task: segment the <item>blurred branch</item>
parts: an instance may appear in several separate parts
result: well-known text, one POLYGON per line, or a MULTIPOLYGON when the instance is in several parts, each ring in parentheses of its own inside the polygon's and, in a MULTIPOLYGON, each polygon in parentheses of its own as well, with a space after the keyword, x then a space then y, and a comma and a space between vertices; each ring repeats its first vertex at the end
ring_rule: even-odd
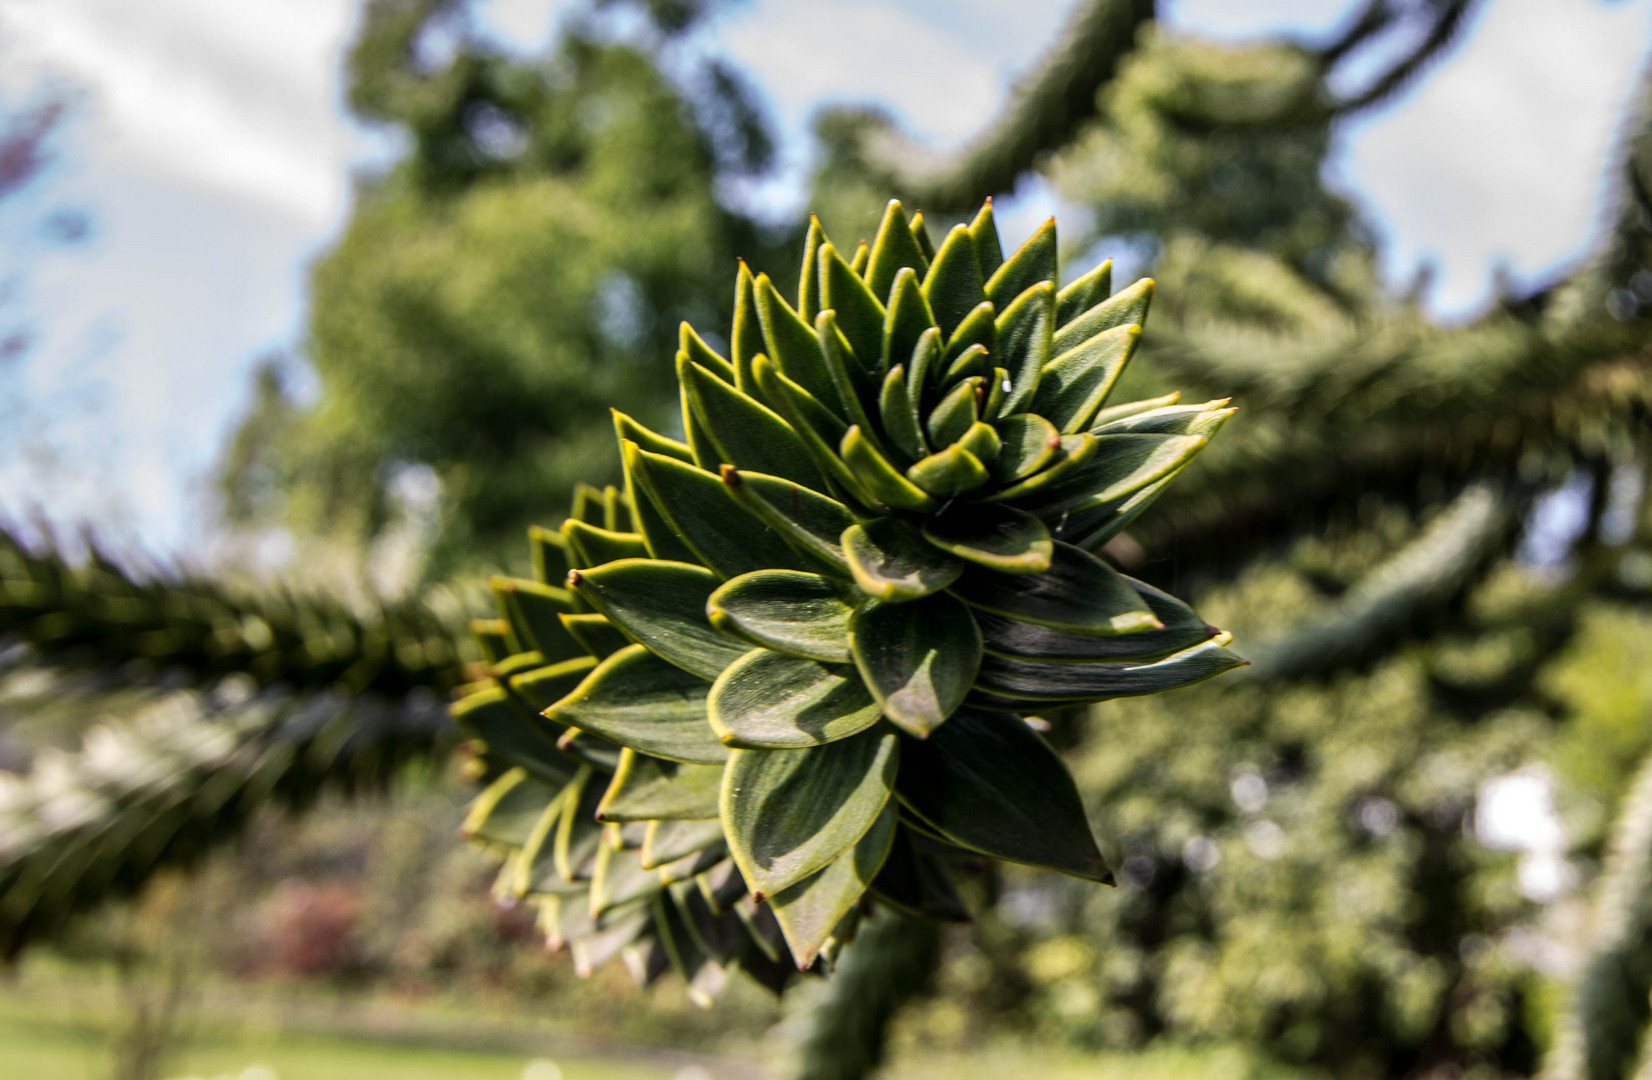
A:
POLYGON ((1012 190, 1021 174, 1033 168, 1041 156, 1070 142, 1081 125, 1097 115, 1099 91, 1114 77, 1122 61, 1136 48, 1140 28, 1154 18, 1154 0, 1088 0, 1080 5, 1057 40, 1032 71, 1016 83, 1009 106, 963 149, 949 155, 927 154, 885 126, 866 134, 862 151, 871 168, 886 175, 891 188, 931 214, 960 214, 976 209, 986 197, 1012 190))
MULTIPOLYGON (((1430 13, 1431 25, 1418 44, 1357 94, 1332 99, 1328 109, 1334 114, 1342 115, 1380 104, 1408 84, 1431 61, 1456 41, 1476 0, 1436 0, 1430 13)), ((1353 48, 1387 27, 1394 17, 1391 2, 1371 4, 1353 29, 1361 30, 1368 19, 1374 18, 1371 8, 1384 8, 1384 19, 1359 36, 1352 33, 1323 53, 1328 68, 1353 48)))
POLYGON ((440 696, 427 692, 399 701, 330 692, 301 696, 270 692, 228 705, 191 691, 169 695, 129 720, 92 729, 80 754, 43 751, 30 774, 17 778, 0 773, 0 955, 11 956, 30 941, 60 931, 71 918, 110 898, 131 894, 162 868, 186 866, 239 835, 255 811, 264 806, 304 807, 325 791, 382 790, 406 762, 444 754, 458 738, 440 696))
POLYGON ((1255 681, 1310 677, 1361 661, 1402 635, 1419 617, 1446 604, 1461 593, 1506 542, 1513 528, 1519 523, 1523 502, 1488 483, 1471 484, 1406 546, 1363 578, 1328 610, 1293 627, 1281 638, 1251 649, 1252 668, 1242 674, 1255 681))
POLYGON ((30 646, 34 662, 53 667, 110 672, 138 681, 175 673, 198 685, 229 674, 245 674, 261 685, 280 683, 309 688, 336 687, 347 692, 371 691, 398 698, 415 690, 446 691, 460 682, 463 635, 452 621, 417 600, 381 605, 371 617, 360 616, 341 601, 283 594, 261 597, 239 594, 207 580, 162 576, 139 579, 93 548, 87 564, 74 567, 51 545, 37 553, 0 526, 0 644, 11 638, 30 646))

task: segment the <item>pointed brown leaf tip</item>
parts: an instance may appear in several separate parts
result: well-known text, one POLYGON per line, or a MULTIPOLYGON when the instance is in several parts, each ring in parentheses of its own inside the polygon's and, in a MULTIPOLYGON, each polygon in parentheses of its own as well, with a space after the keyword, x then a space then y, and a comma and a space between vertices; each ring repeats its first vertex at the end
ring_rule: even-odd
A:
POLYGON ((765 894, 760 891, 754 890, 751 895, 754 903, 760 903, 765 902, 767 898, 765 894))
POLYGON ((1113 887, 1117 887, 1117 881, 1113 872, 1109 870, 1104 875, 1099 882, 1106 886, 1113 887))
POLYGON ((580 571, 576 569, 571 569, 567 576, 565 582, 569 587, 576 587, 581 584, 584 579, 580 571))
POLYGON ((720 476, 725 485, 732 487, 736 487, 743 483, 738 471, 734 466, 727 464, 720 465, 720 476))

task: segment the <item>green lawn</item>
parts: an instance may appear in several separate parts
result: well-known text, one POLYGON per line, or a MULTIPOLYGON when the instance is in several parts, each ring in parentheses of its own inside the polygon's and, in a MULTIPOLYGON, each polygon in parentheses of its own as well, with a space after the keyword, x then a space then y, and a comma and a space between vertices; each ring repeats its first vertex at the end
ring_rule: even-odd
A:
MULTIPOLYGON (((167 1067, 166 1076, 207 1080, 674 1080, 682 1066, 581 1056, 475 1052, 379 1039, 308 1034, 268 1026, 199 1026, 167 1067)), ((0 995, 0 1080, 107 1080, 111 1070, 110 1026, 96 1016, 68 1017, 60 1002, 46 1005, 7 992, 0 995)))

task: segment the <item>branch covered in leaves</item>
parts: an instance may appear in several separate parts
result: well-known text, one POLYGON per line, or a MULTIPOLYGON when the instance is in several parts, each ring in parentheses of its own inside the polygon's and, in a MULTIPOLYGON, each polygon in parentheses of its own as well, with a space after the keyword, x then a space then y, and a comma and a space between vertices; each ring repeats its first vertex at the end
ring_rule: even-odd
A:
POLYGON ((872 135, 863 150, 875 170, 886 173, 889 184, 934 214, 967 213, 987 197, 1011 190, 1020 176, 1034 166, 1040 157, 1070 142, 1081 126, 1096 115, 1098 93, 1114 76, 1121 62, 1136 46, 1140 29, 1154 19, 1154 0, 1086 0, 1077 10, 1051 49, 1015 87, 1008 107, 962 149, 948 156, 927 155, 886 128, 872 135))
POLYGON ((330 688, 400 697, 416 690, 447 691, 461 678, 460 635, 448 619, 417 600, 384 605, 367 618, 337 600, 277 594, 258 598, 201 578, 134 575, 94 549, 85 565, 73 565, 51 545, 37 552, 0 527, 0 644, 11 638, 29 645, 38 664, 81 670, 117 671, 130 679, 179 674, 198 686, 229 674, 245 674, 261 685, 283 683, 302 688, 330 688))
POLYGON ((1410 543, 1372 571, 1325 612, 1294 627, 1280 639, 1253 647, 1250 677, 1263 680, 1307 677, 1366 658, 1402 633, 1421 616, 1446 603, 1460 593, 1505 542, 1520 518, 1520 504, 1486 483, 1470 485, 1410 543))
POLYGON ((396 703, 374 695, 261 693, 235 702, 232 685, 228 694, 173 692, 130 719, 93 728, 78 755, 46 751, 26 777, 0 773, 0 955, 13 955, 29 941, 58 932, 73 917, 107 899, 132 893, 160 869, 187 865, 238 835, 259 807, 303 808, 325 791, 357 792, 383 788, 406 763, 446 753, 457 739, 442 698, 425 690, 396 703))

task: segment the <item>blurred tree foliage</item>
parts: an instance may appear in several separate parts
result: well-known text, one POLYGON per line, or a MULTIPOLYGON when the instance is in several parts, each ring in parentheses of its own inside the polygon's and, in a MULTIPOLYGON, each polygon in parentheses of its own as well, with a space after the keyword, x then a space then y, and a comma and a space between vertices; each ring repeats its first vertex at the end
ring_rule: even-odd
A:
POLYGON ((313 315, 304 353, 320 387, 314 401, 298 406, 276 373, 260 375, 257 401, 228 454, 223 485, 232 521, 282 521, 302 533, 369 539, 393 522, 396 473, 412 465, 431 468, 443 489, 433 571, 505 555, 544 506, 565 503, 577 478, 601 483, 619 474, 609 446, 609 405, 668 429, 673 392, 668 345, 679 320, 721 324, 732 298, 707 283, 725 281, 736 254, 761 258, 769 243, 750 221, 718 202, 718 183, 764 170, 772 153, 769 134, 743 81, 719 61, 691 61, 674 50, 674 41, 705 14, 703 3, 601 3, 570 25, 549 57, 517 59, 480 41, 453 0, 377 0, 369 5, 349 62, 349 104, 359 117, 403 136, 408 153, 387 173, 363 181, 346 235, 312 270, 313 315), (620 14, 642 15, 644 27, 619 36, 620 14))
MULTIPOLYGON (((1640 88, 1613 171, 1606 231, 1593 258, 1562 279, 1504 293, 1473 323, 1446 329, 1378 281, 1375 237, 1321 176, 1338 121, 1399 94, 1447 51, 1473 14, 1469 0, 1369 0, 1328 40, 1217 45, 1163 29, 1144 0, 1087 0, 999 117, 953 155, 912 147, 887 117, 859 108, 822 114, 812 204, 836 234, 868 233, 890 194, 930 211, 931 228, 1036 170, 1084 214, 1066 249, 1125 252, 1159 278, 1152 329, 1119 394, 1233 395, 1241 410, 1215 445, 1109 553, 1134 574, 1197 602, 1255 663, 1247 673, 1163 698, 1106 705, 1056 726, 1122 874, 1117 893, 1010 873, 976 927, 945 945, 934 998, 905 1012, 911 1027, 959 1036, 1005 1024, 1087 1045, 1135 1045, 1156 1038, 1237 1040, 1340 1077, 1530 1076, 1552 1042, 1549 1076, 1628 1077, 1645 1017, 1618 1008, 1652 991, 1651 869, 1633 855, 1652 830, 1652 777, 1629 796, 1652 710, 1652 517, 1646 502, 1652 335, 1652 103, 1640 88), (1555 776, 1570 846, 1544 886, 1530 857, 1481 842, 1477 812, 1487 779, 1535 764, 1555 776), (1548 956, 1582 951, 1583 889, 1604 862, 1597 945, 1575 1005, 1557 1006, 1548 956)), ((234 515, 365 537, 385 526, 397 467, 428 465, 443 485, 437 569, 514 551, 522 525, 561 505, 572 479, 611 476, 603 445, 608 403, 670 428, 668 347, 676 318, 721 324, 728 298, 699 291, 738 253, 762 259, 773 239, 718 201, 722 181, 762 168, 768 143, 739 81, 714 64, 683 73, 672 43, 705 13, 694 3, 635 4, 650 31, 621 44, 596 4, 543 62, 500 57, 467 35, 454 4, 378 0, 352 57, 354 108, 407 134, 407 157, 367 185, 340 247, 318 265, 310 356, 321 390, 301 405, 272 373, 230 456, 225 486, 234 515)), ((810 1046, 849 1029, 884 1038, 847 994, 816 1003, 810 1046)), ((923 987, 931 949, 858 967, 892 986, 923 987)), ((33 635, 38 657, 56 656, 50 636, 33 635)))

